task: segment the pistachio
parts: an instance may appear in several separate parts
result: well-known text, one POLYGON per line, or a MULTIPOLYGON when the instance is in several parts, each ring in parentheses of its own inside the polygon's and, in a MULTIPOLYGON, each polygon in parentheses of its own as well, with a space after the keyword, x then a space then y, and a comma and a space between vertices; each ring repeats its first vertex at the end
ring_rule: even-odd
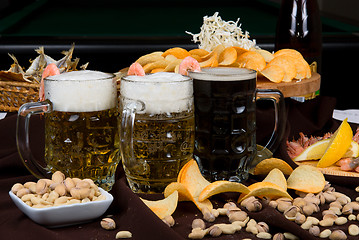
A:
POLYGON ((64 196, 68 193, 67 192, 65 185, 62 183, 60 184, 58 184, 54 189, 54 191, 58 193, 59 196, 64 196))
POLYGON ((161 220, 166 224, 166 225, 170 227, 174 226, 175 222, 174 218, 170 215, 165 217, 161 220))
POLYGON ((294 221, 296 218, 296 216, 299 211, 299 207, 295 206, 292 206, 290 207, 283 212, 285 213, 283 213, 285 217, 289 220, 294 221))
POLYGON ((120 231, 116 234, 115 238, 117 239, 132 238, 132 233, 128 231, 120 231))
POLYGON ((261 210, 262 209, 262 205, 259 200, 256 199, 256 200, 248 202, 245 203, 244 206, 248 211, 252 212, 256 212, 261 210))
POLYGON ((345 205, 344 205, 342 209, 341 210, 342 214, 347 215, 352 214, 353 212, 353 208, 351 204, 349 203, 345 205))
POLYGON ((16 194, 18 198, 19 197, 20 198, 27 194, 30 194, 30 190, 26 188, 22 188, 18 190, 16 194))
POLYGON ((349 235, 354 236, 355 236, 359 235, 359 226, 355 225, 357 224, 352 224, 348 227, 348 231, 349 235))
POLYGON ((67 191, 70 192, 70 190, 76 186, 74 181, 72 181, 74 180, 70 178, 66 178, 64 181, 64 185, 65 185, 67 191))
POLYGON ((267 223, 263 222, 258 222, 256 226, 259 232, 269 232, 269 227, 267 223))
POLYGON ((332 192, 324 192, 323 195, 327 203, 330 203, 336 201, 337 198, 336 197, 333 193, 332 195, 332 192))
POLYGON ((279 200, 278 205, 277 207, 278 211, 283 212, 288 209, 288 208, 292 206, 292 204, 290 202, 280 201, 279 200))
POLYGON ((88 188, 81 188, 73 187, 72 189, 71 187, 70 193, 72 197, 78 199, 82 199, 88 197, 90 194, 90 189, 88 188))
POLYGON ((213 222, 215 220, 215 216, 213 214, 209 209, 205 207, 205 208, 202 209, 203 219, 207 221, 208 222, 213 222))
POLYGON ((312 235, 317 237, 318 235, 319 237, 320 232, 320 228, 317 226, 311 226, 309 229, 309 233, 312 234, 312 235))
POLYGON ((221 235, 222 233, 222 229, 217 226, 213 225, 215 226, 210 227, 209 230, 209 235, 211 235, 213 237, 217 237, 221 235))
POLYGON ((347 239, 347 237, 345 233, 341 230, 334 230, 329 237, 330 240, 343 240, 347 239))
POLYGON ((116 228, 116 224, 114 220, 110 218, 103 218, 100 223, 101 227, 107 230, 112 230, 116 228))
POLYGON ((327 218, 322 220, 319 222, 320 227, 321 226, 326 227, 333 226, 334 224, 335 219, 331 218, 327 218))
POLYGON ((192 222, 192 229, 198 228, 202 229, 202 230, 206 228, 205 222, 201 219, 194 219, 192 222))
POLYGON ((247 198, 240 202, 242 203, 240 205, 243 207, 245 207, 247 203, 252 202, 257 200, 257 198, 253 196, 251 196, 247 198))
POLYGON ((91 184, 87 181, 81 180, 77 182, 75 186, 78 188, 90 188, 91 186, 91 184))
POLYGON ((319 235, 320 238, 328 238, 331 234, 332 233, 330 229, 326 229, 322 231, 319 235))
POLYGON ((52 174, 52 181, 55 183, 62 183, 65 179, 65 175, 60 171, 56 171, 56 172, 52 174))
POLYGON ((36 184, 36 193, 38 194, 42 194, 46 193, 48 189, 47 188, 47 181, 46 181, 43 179, 39 179, 36 184))
POLYGON ((307 203, 307 201, 306 201, 302 198, 298 197, 294 199, 293 202, 293 206, 296 206, 300 208, 304 207, 307 203))
POLYGON ((338 214, 338 216, 342 214, 341 209, 340 209, 337 207, 329 207, 331 208, 327 209, 333 211, 337 216, 338 214))
POLYGON ((285 238, 283 233, 277 233, 273 236, 273 240, 284 240, 285 238))
POLYGON ((224 204, 223 208, 227 209, 234 208, 238 208, 236 204, 237 203, 231 202, 226 202, 228 203, 224 204))
POLYGON ((277 208, 278 204, 278 202, 273 200, 271 201, 270 201, 268 205, 271 207, 276 208, 277 208))
POLYGON ((305 215, 298 212, 295 217, 295 223, 300 224, 300 225, 304 223, 306 221, 306 217, 305 215))
POLYGON ((336 207, 340 209, 342 209, 343 205, 341 203, 336 200, 336 201, 330 203, 329 206, 332 207, 336 207))

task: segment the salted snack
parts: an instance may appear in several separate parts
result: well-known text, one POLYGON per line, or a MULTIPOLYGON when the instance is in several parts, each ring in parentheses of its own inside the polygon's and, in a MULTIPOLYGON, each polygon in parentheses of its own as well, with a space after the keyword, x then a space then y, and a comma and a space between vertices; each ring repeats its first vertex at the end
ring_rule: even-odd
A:
POLYGON ((11 191, 25 203, 29 206, 35 208, 45 208, 55 206, 66 205, 71 204, 105 200, 106 198, 100 191, 97 185, 90 179, 66 178, 62 172, 58 171, 52 175, 52 179, 40 179, 36 182, 27 182, 23 184, 19 183, 14 184, 11 191))

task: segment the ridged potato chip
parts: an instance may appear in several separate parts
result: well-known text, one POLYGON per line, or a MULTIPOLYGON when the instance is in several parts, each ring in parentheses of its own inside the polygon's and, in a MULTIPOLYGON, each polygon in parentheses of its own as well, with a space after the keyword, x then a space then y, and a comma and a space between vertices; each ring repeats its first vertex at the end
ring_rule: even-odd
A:
POLYGON ((147 200, 140 198, 144 203, 147 207, 148 207, 161 219, 165 218, 164 217, 172 215, 173 213, 176 209, 178 202, 178 192, 174 191, 172 194, 163 199, 155 201, 147 200))
POLYGON ((196 161, 192 159, 184 166, 185 168, 180 177, 180 182, 186 187, 193 197, 198 197, 204 188, 210 184, 210 182, 205 179, 202 175, 198 167, 198 165, 196 161))
POLYGON ((179 65, 181 63, 182 59, 177 59, 173 60, 170 62, 169 63, 164 70, 164 72, 174 72, 175 69, 177 65, 179 65))
POLYGON ((161 60, 149 63, 143 66, 143 68, 145 72, 145 73, 149 73, 154 69, 161 68, 165 69, 168 64, 168 63, 164 58, 161 60))
POLYGON ((250 50, 245 49, 241 47, 233 46, 233 47, 237 52, 237 58, 242 54, 249 51, 250 50))
POLYGON ((297 58, 303 58, 302 54, 298 51, 294 49, 289 49, 285 48, 287 49, 281 49, 275 52, 273 55, 275 57, 283 55, 287 55, 297 58))
POLYGON ((258 71, 260 71, 264 69, 266 65, 265 58, 264 60, 263 56, 258 53, 254 51, 247 51, 239 56, 237 60, 238 64, 239 62, 239 67, 241 67, 258 71))
POLYGON ((210 67, 217 67, 218 65, 218 56, 217 52, 213 52, 213 55, 212 52, 210 58, 207 59, 207 60, 200 62, 199 63, 201 68, 210 67))
POLYGON ((325 185, 325 178, 323 174, 320 170, 313 166, 307 165, 301 165, 299 166, 293 170, 292 174, 288 177, 287 182, 287 188, 297 190, 302 192, 311 193, 317 193, 321 191, 322 191, 325 185))
POLYGON ((190 56, 190 53, 185 49, 178 47, 173 47, 175 48, 171 48, 165 51, 162 55, 162 57, 166 57, 168 55, 172 55, 176 57, 176 58, 183 59, 188 56, 190 56))

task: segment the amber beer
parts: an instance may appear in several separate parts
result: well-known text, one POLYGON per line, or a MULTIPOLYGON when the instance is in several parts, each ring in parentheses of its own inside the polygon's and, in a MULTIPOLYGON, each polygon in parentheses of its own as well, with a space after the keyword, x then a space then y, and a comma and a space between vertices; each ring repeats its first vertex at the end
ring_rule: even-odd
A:
POLYGON ((192 158, 194 143, 194 116, 192 79, 173 73, 162 73, 158 74, 146 75, 145 77, 131 76, 126 77, 121 80, 120 109, 122 122, 121 131, 121 150, 124 168, 130 187, 134 192, 157 193, 161 193, 168 184, 177 180, 177 176, 181 168, 186 162, 192 158), (133 111, 132 119, 128 114, 128 111, 133 111))
POLYGON ((194 157, 200 167, 202 174, 210 181, 220 180, 241 181, 247 179, 248 175, 248 168, 256 155, 256 137, 255 130, 256 126, 255 111, 256 107, 255 104, 256 72, 247 69, 217 68, 211 69, 205 69, 201 72, 192 72, 188 75, 193 78, 196 128, 195 135, 195 142, 194 157))
POLYGON ((58 170, 62 171, 67 177, 89 178, 93 179, 97 184, 107 190, 111 189, 114 182, 114 178, 116 167, 119 161, 119 152, 118 119, 116 84, 112 75, 93 71, 78 71, 50 77, 45 80, 45 98, 51 102, 53 107, 53 111, 49 113, 45 114, 45 159, 47 166, 52 172, 58 170))

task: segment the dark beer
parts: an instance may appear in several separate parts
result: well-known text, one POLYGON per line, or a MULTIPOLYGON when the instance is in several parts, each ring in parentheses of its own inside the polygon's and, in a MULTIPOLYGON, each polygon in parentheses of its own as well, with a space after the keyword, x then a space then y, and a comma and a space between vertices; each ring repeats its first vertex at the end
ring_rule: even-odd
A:
POLYGON ((196 127, 194 157, 199 165, 203 175, 210 181, 220 180, 241 181, 248 178, 248 169, 256 153, 256 137, 255 132, 256 128, 255 109, 256 72, 244 69, 214 68, 216 69, 205 69, 201 72, 197 73, 193 72, 189 74, 193 78, 194 84, 195 122, 196 127))

